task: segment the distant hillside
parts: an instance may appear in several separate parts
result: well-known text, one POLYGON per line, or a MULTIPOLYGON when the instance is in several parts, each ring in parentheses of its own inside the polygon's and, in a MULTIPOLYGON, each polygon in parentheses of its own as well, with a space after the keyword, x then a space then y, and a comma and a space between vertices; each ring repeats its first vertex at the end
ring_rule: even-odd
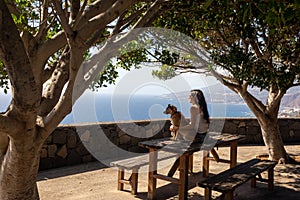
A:
MULTIPOLYGON (((217 103, 238 104, 243 104, 244 102, 242 98, 228 88, 220 84, 216 85, 200 89, 204 92, 204 94, 207 102, 210 103, 217 103)), ((295 108, 299 107, 300 109, 300 87, 295 87, 288 90, 288 91, 283 98, 281 104, 281 108, 295 108)), ((260 89, 256 88, 250 88, 250 90, 251 94, 258 98, 260 100, 264 103, 266 102, 268 93, 266 92, 268 91, 260 91, 260 89)), ((165 98, 177 98, 183 100, 188 98, 189 94, 190 91, 183 91, 185 92, 180 92, 175 95, 166 94, 161 97, 165 98)))
POLYGON ((282 100, 282 104, 281 102, 282 107, 299 108, 300 108, 300 87, 293 87, 295 88, 291 88, 285 95, 282 100))

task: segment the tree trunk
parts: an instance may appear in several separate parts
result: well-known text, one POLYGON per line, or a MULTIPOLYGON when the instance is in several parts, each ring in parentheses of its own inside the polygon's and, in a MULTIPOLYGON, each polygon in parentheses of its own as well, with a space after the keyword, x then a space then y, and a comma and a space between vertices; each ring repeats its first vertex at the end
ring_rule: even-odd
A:
MULTIPOLYGON (((278 113, 280 105, 281 100, 285 92, 283 91, 277 90, 277 88, 270 87, 270 88, 266 105, 263 104, 246 90, 245 89, 247 85, 237 88, 237 91, 254 114, 256 117, 260 126, 264 143, 268 150, 269 158, 271 160, 279 161, 284 162, 289 162, 289 157, 284 147, 284 144, 282 140, 278 124, 278 113)), ((233 89, 235 92, 234 88, 233 89)))
POLYGON ((277 120, 273 120, 269 118, 265 117, 266 118, 258 118, 259 123, 261 128, 262 134, 263 139, 265 144, 268 149, 269 159, 278 161, 284 159, 283 162, 287 161, 288 157, 282 140, 277 120))
POLYGON ((10 138, 9 145, 6 153, 3 159, 2 165, 0 171, 0 200, 35 200, 39 199, 38 189, 37 191, 36 177, 38 172, 41 144, 37 144, 35 137, 22 133, 19 139, 14 139, 10 138))

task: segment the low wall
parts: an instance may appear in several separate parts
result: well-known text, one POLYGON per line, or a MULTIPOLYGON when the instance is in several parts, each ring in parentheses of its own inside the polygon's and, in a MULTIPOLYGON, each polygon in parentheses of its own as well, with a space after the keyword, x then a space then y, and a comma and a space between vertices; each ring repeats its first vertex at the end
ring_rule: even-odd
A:
MULTIPOLYGON (((42 149, 40 157, 40 170, 42 170, 89 162, 100 158, 105 159, 114 154, 119 155, 120 148, 124 150, 123 152, 146 152, 146 150, 138 146, 138 142, 152 138, 160 138, 170 136, 169 128, 170 124, 169 119, 161 119, 163 120, 118 122, 118 123, 111 122, 74 125, 62 125, 56 128, 46 141, 42 149), (108 150, 110 155, 107 155, 108 150)), ((213 118, 211 121, 210 131, 219 131, 246 136, 245 140, 239 142, 245 144, 263 144, 260 128, 256 119, 250 118, 229 118, 223 119, 213 118)), ((300 118, 284 118, 279 120, 279 124, 281 133, 284 143, 294 143, 300 141, 300 118)))

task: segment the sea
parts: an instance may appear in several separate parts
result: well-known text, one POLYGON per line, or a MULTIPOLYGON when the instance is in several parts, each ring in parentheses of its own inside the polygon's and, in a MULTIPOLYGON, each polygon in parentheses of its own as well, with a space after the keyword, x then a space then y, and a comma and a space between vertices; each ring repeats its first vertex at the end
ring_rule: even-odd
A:
MULTIPOLYGON (((178 110, 183 113, 185 117, 189 118, 190 116, 189 112, 190 104, 187 98, 178 98, 175 96, 164 96, 142 95, 100 95, 81 99, 74 105, 71 113, 65 117, 61 124, 75 124, 82 123, 105 122, 131 121, 142 120, 152 120, 169 118, 170 116, 163 113, 168 104, 172 104, 176 106, 178 110)), ((254 116, 250 109, 244 104, 237 104, 222 102, 207 102, 210 117, 240 117, 238 118, 254 117, 254 116)))

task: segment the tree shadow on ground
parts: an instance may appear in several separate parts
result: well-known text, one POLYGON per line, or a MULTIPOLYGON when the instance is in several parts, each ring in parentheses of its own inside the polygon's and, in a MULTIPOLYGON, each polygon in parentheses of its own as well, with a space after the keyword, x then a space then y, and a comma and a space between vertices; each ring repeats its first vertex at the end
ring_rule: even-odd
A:
MULTIPOLYGON (((234 193, 234 200, 251 200, 256 199, 273 200, 294 199, 298 199, 300 195, 300 165, 291 164, 287 164, 283 165, 280 164, 275 167, 275 176, 274 180, 275 186, 273 191, 269 191, 266 183, 262 183, 258 182, 256 188, 251 188, 250 182, 245 183, 236 189, 234 193)), ((202 173, 198 173, 189 176, 189 182, 188 191, 189 189, 188 198, 190 200, 204 200, 203 192, 204 194, 204 189, 200 187, 200 192, 196 192, 192 190, 197 187, 196 183, 203 179, 202 173)), ((157 199, 165 199, 163 200, 172 199, 178 199, 178 185, 169 183, 163 186, 157 188, 157 199)), ((143 199, 147 199, 147 192, 141 192, 136 195, 136 198, 143 199)), ((224 199, 220 192, 213 192, 213 199, 224 199)))
POLYGON ((292 164, 300 165, 300 156, 299 155, 289 154, 289 157, 290 161, 288 161, 292 164))
POLYGON ((298 164, 278 164, 275 169, 275 185, 284 185, 293 190, 300 192, 300 165, 298 164))
POLYGON ((39 172, 37 177, 37 181, 45 180, 50 179, 66 176, 71 175, 87 172, 101 169, 106 168, 107 168, 107 166, 100 162, 96 161, 95 162, 91 162, 83 164, 71 166, 69 166, 58 168, 40 171, 39 172))
MULTIPOLYGON (((157 199, 162 199, 166 200, 169 199, 178 199, 178 187, 180 187, 176 184, 170 183, 167 184, 157 188, 157 193, 156 195, 157 199)), ((195 184, 201 180, 203 180, 202 173, 193 173, 192 175, 190 174, 188 180, 189 178, 188 190, 191 190, 196 187, 199 187, 195 184)), ((189 191, 188 195, 188 199, 196 200, 201 198, 201 195, 198 193, 190 193, 189 191)), ((141 192, 136 195, 136 198, 143 199, 147 199, 147 192, 141 192)), ((174 178, 179 178, 175 176, 174 176, 174 178)), ((157 181, 161 181, 163 180, 159 180, 157 181)))

